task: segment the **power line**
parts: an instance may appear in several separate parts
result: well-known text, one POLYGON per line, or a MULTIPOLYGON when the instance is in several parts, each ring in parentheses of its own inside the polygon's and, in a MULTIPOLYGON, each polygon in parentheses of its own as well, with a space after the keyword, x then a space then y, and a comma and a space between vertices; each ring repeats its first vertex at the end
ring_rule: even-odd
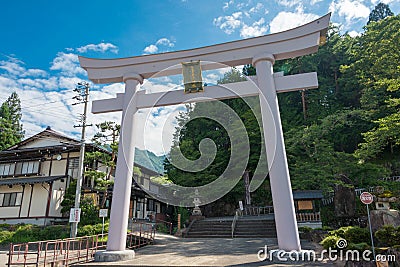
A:
POLYGON ((67 103, 65 103, 65 104, 64 103, 59 100, 55 100, 55 101, 48 102, 37 104, 30 106, 26 107, 22 107, 25 109, 29 109, 35 107, 46 105, 47 105, 51 104, 56 103, 64 104, 64 107, 65 105, 66 104, 69 105, 71 104, 67 103))

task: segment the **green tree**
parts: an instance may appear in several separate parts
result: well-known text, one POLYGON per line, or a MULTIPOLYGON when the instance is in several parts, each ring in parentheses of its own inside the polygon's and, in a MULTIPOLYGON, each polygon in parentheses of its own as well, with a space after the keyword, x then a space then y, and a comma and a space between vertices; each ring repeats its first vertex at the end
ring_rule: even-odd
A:
POLYGON ((14 91, 10 96, 0 107, 0 150, 3 150, 21 141, 24 135, 23 128, 21 122, 21 117, 22 117, 20 100, 18 94, 14 91))
POLYGON ((361 144, 357 154, 360 158, 366 159, 373 158, 387 151, 392 154, 400 148, 400 114, 399 110, 400 104, 400 34, 399 30, 400 24, 400 15, 389 17, 368 25, 365 32, 360 39, 361 44, 357 54, 359 59, 349 67, 354 69, 358 79, 363 87, 363 92, 361 100, 362 106, 365 111, 370 117, 371 121, 375 122, 375 127, 364 133, 365 142, 361 144))
MULTIPOLYGON (((205 118, 199 118, 193 119, 199 114, 208 114, 210 118, 214 116, 221 116, 221 109, 217 102, 211 101, 212 102, 197 103, 194 105, 186 105, 186 112, 181 112, 177 120, 177 129, 174 135, 173 144, 171 151, 171 155, 176 150, 180 150, 186 158, 193 160, 200 158, 199 143, 206 138, 213 140, 217 147, 217 153, 215 159, 205 170, 195 173, 187 171, 183 171, 177 168, 167 160, 165 164, 165 169, 168 176, 175 184, 186 186, 198 186, 203 185, 215 180, 225 171, 230 159, 231 145, 229 135, 222 125, 211 119, 205 118)), ((260 112, 259 101, 257 97, 247 98, 247 104, 242 98, 235 99, 223 100, 222 102, 230 107, 240 118, 246 129, 250 144, 250 157, 246 168, 252 173, 257 165, 260 152, 261 134, 259 125, 255 115, 248 105, 249 102, 257 112, 260 112)), ((246 80, 238 69, 232 68, 229 72, 225 73, 223 77, 218 80, 218 84, 229 83, 246 80)), ((235 202, 243 197, 244 191, 244 186, 242 181, 220 201, 235 202)), ((228 113, 222 116, 228 121, 234 122, 232 114, 228 113)), ((236 129, 236 125, 232 124, 232 129, 236 129)))
POLYGON ((394 14, 388 5, 383 3, 378 3, 380 4, 376 5, 369 15, 369 19, 367 23, 367 25, 371 23, 372 22, 376 22, 381 20, 389 16, 393 16, 394 14))
POLYGON ((99 130, 92 139, 97 145, 105 147, 109 147, 111 150, 111 157, 106 164, 110 167, 107 175, 107 179, 111 179, 111 174, 115 171, 116 157, 118 150, 118 142, 120 131, 120 125, 114 122, 106 121, 95 125, 99 130))
POLYGON ((64 216, 68 216, 71 208, 73 208, 75 204, 75 197, 77 181, 73 179, 70 183, 67 189, 66 190, 64 197, 61 203, 61 212, 64 216))
POLYGON ((116 161, 116 157, 118 149, 118 140, 120 132, 120 125, 110 121, 106 121, 95 125, 99 131, 93 136, 92 140, 96 145, 103 149, 111 151, 111 155, 105 151, 99 150, 85 153, 85 165, 88 166, 94 164, 93 168, 89 168, 89 170, 85 172, 85 176, 91 179, 94 183, 94 189, 100 192, 102 196, 100 204, 100 208, 104 208, 108 197, 108 193, 109 189, 114 183, 112 175, 115 171, 116 161), (97 170, 97 162, 107 167, 107 172, 102 172, 97 170))

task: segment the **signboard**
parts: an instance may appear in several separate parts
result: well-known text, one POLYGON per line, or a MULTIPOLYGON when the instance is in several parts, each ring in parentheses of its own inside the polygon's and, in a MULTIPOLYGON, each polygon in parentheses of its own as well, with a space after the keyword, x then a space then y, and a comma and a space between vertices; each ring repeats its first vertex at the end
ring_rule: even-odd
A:
POLYGON ((239 201, 239 206, 240 210, 244 211, 243 210, 243 202, 241 201, 239 201))
POLYGON ((360 195, 360 199, 362 203, 367 205, 372 203, 373 201, 373 195, 368 192, 364 192, 360 195))
POLYGON ((184 90, 185 93, 198 92, 203 91, 202 78, 202 73, 200 61, 193 61, 191 62, 185 62, 187 63, 182 62, 182 71, 185 89, 184 90))
POLYGON ((108 209, 100 209, 99 212, 99 217, 107 217, 108 215, 108 209))
POLYGON ((80 217, 81 209, 79 208, 71 208, 70 211, 69 222, 78 222, 80 221, 80 217))

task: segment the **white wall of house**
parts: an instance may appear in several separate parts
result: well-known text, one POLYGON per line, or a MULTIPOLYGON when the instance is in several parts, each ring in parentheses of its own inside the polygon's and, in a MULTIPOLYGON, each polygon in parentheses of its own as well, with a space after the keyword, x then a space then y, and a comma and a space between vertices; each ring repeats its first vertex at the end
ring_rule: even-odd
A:
POLYGON ((63 183, 61 180, 55 180, 52 187, 52 192, 49 210, 49 216, 54 217, 60 217, 62 216, 61 211, 62 208, 61 203, 65 194, 65 189, 66 181, 65 179, 63 183))
POLYGON ((30 148, 43 147, 47 147, 54 146, 63 145, 63 144, 59 138, 53 137, 48 137, 45 139, 38 139, 32 142, 26 144, 22 146, 19 147, 22 148, 30 148))
POLYGON ((29 208, 31 200, 30 201, 30 196, 33 189, 29 184, 24 186, 24 190, 23 200, 22 202, 20 216, 23 217, 28 217, 29 208))
POLYGON ((33 191, 32 198, 31 207, 29 215, 31 217, 38 217, 45 216, 46 209, 48 196, 49 185, 45 184, 34 184, 33 187, 33 191))

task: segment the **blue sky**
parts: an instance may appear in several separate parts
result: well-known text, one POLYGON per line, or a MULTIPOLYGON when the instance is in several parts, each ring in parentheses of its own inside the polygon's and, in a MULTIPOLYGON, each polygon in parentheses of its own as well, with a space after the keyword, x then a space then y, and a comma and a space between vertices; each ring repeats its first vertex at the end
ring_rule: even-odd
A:
MULTIPOLYGON (((4 101, 13 91, 17 91, 22 101, 23 121, 27 137, 38 132, 48 125, 67 134, 78 136, 79 130, 72 127, 77 115, 83 110, 79 105, 72 106, 72 90, 76 82, 88 78, 77 62, 77 55, 101 58, 112 58, 133 56, 192 48, 262 35, 287 29, 303 24, 332 11, 332 22, 340 26, 342 32, 348 32, 352 35, 360 34, 370 12, 380 0, 312 0, 308 1, 292 0, 225 1, 205 0, 129 1, 116 0, 112 1, 99 0, 95 1, 29 1, 24 1, 2 1, 0 12, 1 37, 0 48, 0 102, 4 101)), ((161 116, 170 116, 178 113, 177 107, 168 107, 156 112, 157 116, 151 116, 149 143, 154 144, 150 149, 158 154, 162 153, 158 141, 160 137, 160 125, 158 121, 161 116)), ((122 84, 104 85, 106 86, 92 85, 91 99, 114 97, 116 92, 123 92, 122 84)), ((175 79, 156 81, 149 81, 146 86, 150 91, 165 90, 169 87, 176 87, 175 79)), ((120 114, 111 114, 104 116, 89 116, 94 123, 110 119, 120 121, 120 114)), ((400 0, 384 0, 396 15, 400 10, 400 0)), ((211 72, 206 78, 211 82, 219 76, 211 72)), ((95 127, 89 130, 89 135, 95 132, 95 127)), ((173 126, 167 132, 173 133, 173 126)))

